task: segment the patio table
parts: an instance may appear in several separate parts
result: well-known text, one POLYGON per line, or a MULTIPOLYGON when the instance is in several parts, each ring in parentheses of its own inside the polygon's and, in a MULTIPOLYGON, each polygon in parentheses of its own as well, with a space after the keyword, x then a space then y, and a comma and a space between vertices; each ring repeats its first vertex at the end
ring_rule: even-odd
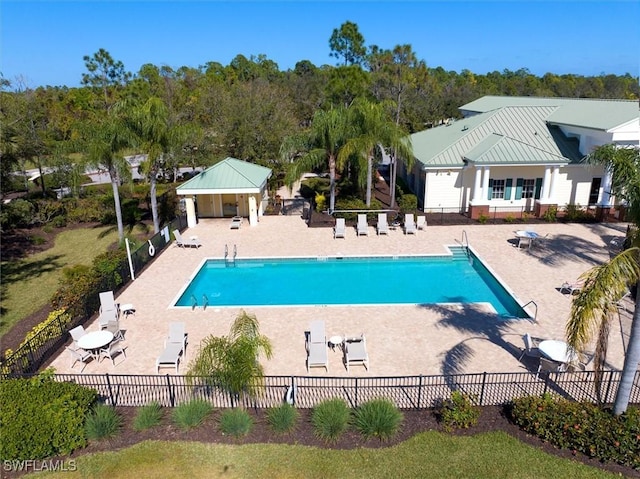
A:
POLYGON ((567 344, 566 342, 558 340, 545 340, 539 343, 538 348, 542 355, 551 360, 565 364, 575 361, 576 357, 576 351, 567 344))
POLYGON ((101 330, 87 333, 77 340, 77 346, 90 352, 95 359, 99 356, 100 349, 109 344, 114 339, 114 335, 111 331, 101 330))

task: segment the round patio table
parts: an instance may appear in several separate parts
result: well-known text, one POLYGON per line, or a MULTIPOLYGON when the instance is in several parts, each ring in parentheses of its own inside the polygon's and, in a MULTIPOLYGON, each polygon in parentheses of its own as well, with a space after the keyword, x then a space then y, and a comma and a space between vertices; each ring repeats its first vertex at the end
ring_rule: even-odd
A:
POLYGON ((575 350, 569 346, 566 342, 557 340, 545 340, 540 342, 538 346, 539 351, 547 358, 560 363, 569 363, 576 359, 576 355, 575 350))
POLYGON ((113 340, 114 336, 112 332, 104 330, 88 332, 76 341, 79 347, 88 351, 96 358, 99 354, 99 349, 107 345, 113 340))

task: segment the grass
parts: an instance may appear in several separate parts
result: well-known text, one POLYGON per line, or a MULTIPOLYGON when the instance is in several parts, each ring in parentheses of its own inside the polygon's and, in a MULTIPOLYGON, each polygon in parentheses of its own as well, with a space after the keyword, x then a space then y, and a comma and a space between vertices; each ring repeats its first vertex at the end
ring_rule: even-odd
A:
POLYGON ((110 245, 117 241, 117 230, 112 227, 101 227, 97 228, 83 228, 65 231, 56 236, 53 248, 17 261, 1 263, 2 273, 2 313, 0 317, 0 337, 6 333, 11 327, 22 319, 37 311, 46 305, 58 287, 63 268, 79 264, 90 265, 95 256, 107 250, 110 245))
POLYGON ((158 425, 161 423, 163 414, 161 406, 156 402, 152 402, 152 403, 139 408, 138 412, 134 420, 133 425, 134 430, 141 431, 158 425))
POLYGON ((87 438, 91 440, 99 440, 115 436, 121 427, 123 422, 122 417, 118 414, 114 408, 103 404, 97 404, 92 413, 87 417, 85 425, 85 430, 87 438))
POLYGON ((420 434, 396 446, 379 449, 360 448, 352 450, 334 450, 294 445, 256 444, 237 446, 188 442, 147 441, 123 450, 76 457, 77 471, 45 475, 47 477, 65 477, 156 478, 210 478, 214 477, 243 478, 304 477, 309 479, 332 477, 357 478, 448 478, 452 477, 495 478, 611 478, 619 476, 547 454, 501 432, 495 432, 466 437, 457 437, 433 431, 420 434))

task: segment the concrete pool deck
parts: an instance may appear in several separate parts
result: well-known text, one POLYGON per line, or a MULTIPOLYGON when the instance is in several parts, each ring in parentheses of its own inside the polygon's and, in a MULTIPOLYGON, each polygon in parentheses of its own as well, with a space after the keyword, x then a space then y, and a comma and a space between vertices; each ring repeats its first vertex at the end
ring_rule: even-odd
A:
MULTIPOLYGON (((404 235, 401 230, 392 231, 386 236, 377 236, 372 225, 367 236, 357 236, 354 228, 347 227, 346 239, 333 239, 333 230, 326 228, 309 228, 299 216, 264 216, 254 228, 245 221, 240 229, 230 229, 230 219, 203 219, 198 225, 183 232, 185 238, 197 235, 203 246, 199 248, 179 248, 173 242, 115 298, 118 303, 134 305, 135 313, 121 318, 120 324, 125 336, 126 356, 116 355, 114 365, 108 360, 89 362, 83 373, 138 374, 156 374, 156 358, 161 354, 171 321, 185 322, 188 339, 186 356, 180 365, 180 373, 185 373, 203 338, 209 335, 225 335, 241 308, 171 308, 173 301, 205 257, 223 258, 226 244, 231 252, 236 245, 238 257, 438 254, 447 253, 445 246, 459 244, 465 231, 472 249, 505 284, 522 304, 534 301, 537 309, 536 320, 500 321, 479 306, 398 305, 381 306, 245 307, 246 312, 257 316, 263 334, 271 339, 274 355, 270 361, 262 360, 267 375, 374 376, 525 371, 524 363, 518 361, 523 344, 521 336, 528 331, 534 338, 563 339, 572 299, 558 290, 563 282, 576 280, 580 274, 610 258, 609 242, 614 238, 624 237, 627 224, 539 224, 532 228, 542 235, 548 235, 543 247, 516 248, 515 230, 522 229, 522 224, 495 225, 430 226, 414 235, 404 235), (339 349, 329 351, 329 370, 314 368, 307 374, 304 340, 311 320, 325 320, 327 336, 366 334, 370 370, 354 365, 346 372, 339 349)), ((608 358, 610 368, 621 369, 632 316, 624 309, 611 330, 608 358)), ((64 351, 50 363, 61 374, 79 372, 81 365, 71 369, 68 352, 64 351)), ((323 287, 310 278, 307 283, 293 286, 303 294, 305 289, 323 287)), ((96 318, 85 325, 87 331, 98 330, 98 324, 96 318)), ((174 368, 160 369, 161 374, 174 374, 174 368)), ((385 295, 384 278, 380 278, 380 294, 385 295)), ((526 309, 533 316, 536 310, 531 304, 526 309)))

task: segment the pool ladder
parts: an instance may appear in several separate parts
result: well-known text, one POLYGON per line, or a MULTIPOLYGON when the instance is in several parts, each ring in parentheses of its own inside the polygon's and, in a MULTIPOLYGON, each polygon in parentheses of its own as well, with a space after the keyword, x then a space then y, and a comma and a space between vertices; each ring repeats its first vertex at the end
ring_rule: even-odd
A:
MULTIPOLYGON (((191 309, 194 310, 198 307, 198 302, 196 296, 192 294, 191 299, 191 309)), ((208 298, 206 294, 203 294, 203 298, 202 307, 205 311, 208 305, 208 298)))
POLYGON ((237 246, 235 243, 233 246, 233 254, 230 258, 229 252, 229 248, 227 244, 225 244, 225 254, 224 252, 225 264, 227 266, 235 266, 235 262, 237 254, 237 246))

